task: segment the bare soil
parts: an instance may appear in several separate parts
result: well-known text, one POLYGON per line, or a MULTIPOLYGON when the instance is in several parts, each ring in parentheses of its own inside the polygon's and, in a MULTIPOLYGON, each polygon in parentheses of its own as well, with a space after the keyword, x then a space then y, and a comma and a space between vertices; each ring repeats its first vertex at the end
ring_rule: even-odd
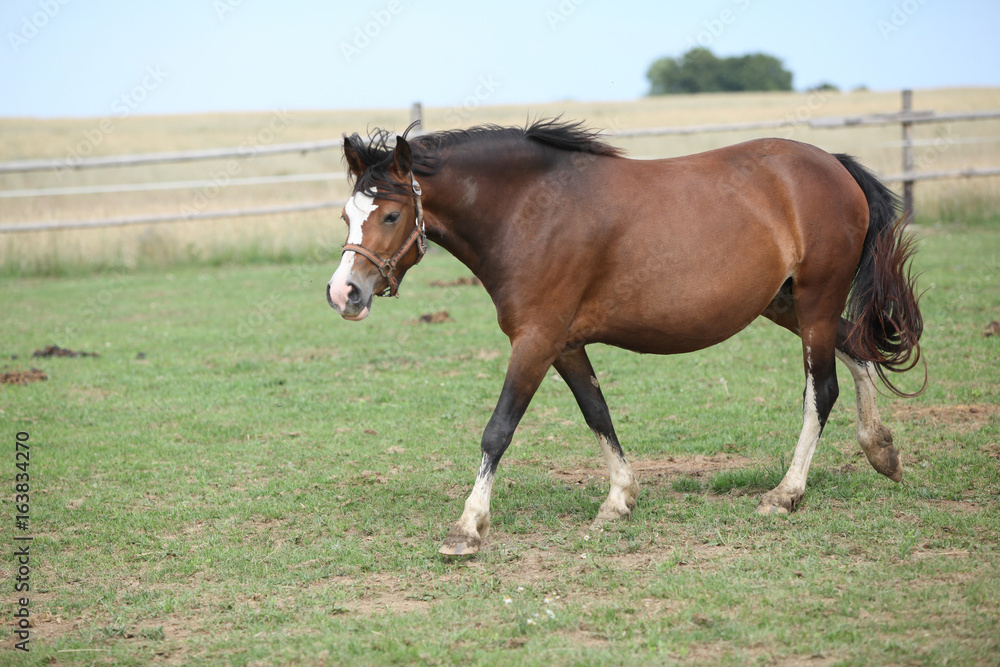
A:
MULTIPOLYGON (((633 470, 641 484, 657 486, 679 477, 692 477, 699 478, 714 474, 724 470, 753 466, 753 460, 733 454, 721 453, 713 455, 675 456, 653 459, 638 459, 629 461, 633 470)), ((606 479, 606 470, 602 467, 577 467, 566 469, 556 469, 551 472, 553 479, 569 484, 588 484, 596 480, 606 479)))
POLYGON ((435 324, 454 321, 447 310, 437 311, 438 312, 423 314, 413 323, 419 324, 423 323, 430 324, 435 324))
POLYGON ((1000 405, 989 404, 937 406, 912 406, 904 403, 893 407, 892 413, 894 418, 900 421, 905 421, 928 424, 942 429, 963 434, 980 430, 995 416, 1000 414, 1000 405))
POLYGON ((41 370, 36 368, 32 368, 28 370, 19 370, 17 369, 3 372, 0 376, 0 384, 25 385, 35 382, 48 380, 47 374, 41 370))
POLYGON ((65 357, 99 357, 98 353, 82 351, 76 351, 53 345, 49 345, 39 350, 34 350, 33 357, 40 358, 65 357))

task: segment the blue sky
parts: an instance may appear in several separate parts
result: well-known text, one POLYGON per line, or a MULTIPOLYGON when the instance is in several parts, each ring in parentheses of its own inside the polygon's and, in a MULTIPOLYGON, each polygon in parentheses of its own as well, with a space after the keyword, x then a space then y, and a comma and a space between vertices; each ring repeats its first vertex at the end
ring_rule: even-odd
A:
POLYGON ((879 90, 1000 84, 1000 3, 995 0, 843 0, 823 3, 800 0, 716 0, 705 2, 630 2, 626 0, 512 0, 486 3, 473 0, 356 0, 350 1, 276 0, 3 0, 0 12, 0 116, 110 116, 123 112, 147 114, 286 109, 403 108, 418 100, 429 106, 452 107, 475 95, 483 104, 523 104, 565 100, 629 100, 646 94, 645 72, 652 61, 702 44, 722 56, 762 51, 779 57, 792 72, 797 90, 826 81, 847 89, 862 85, 879 90))

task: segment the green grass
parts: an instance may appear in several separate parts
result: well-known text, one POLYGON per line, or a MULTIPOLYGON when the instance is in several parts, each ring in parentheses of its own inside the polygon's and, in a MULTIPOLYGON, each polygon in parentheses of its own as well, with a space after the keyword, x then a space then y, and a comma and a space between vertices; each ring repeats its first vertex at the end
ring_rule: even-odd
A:
POLYGON ((289 264, 187 266, 151 271, 5 279, 0 297, 0 371, 37 366, 50 376, 46 383, 0 387, 0 421, 6 449, 1 544, 13 545, 13 441, 18 430, 31 435, 32 652, 9 652, 12 606, 5 607, 2 664, 705 664, 995 664, 1000 647, 1000 472, 1000 340, 981 336, 987 322, 1000 318, 1000 229, 984 225, 923 229, 919 256, 930 385, 916 400, 883 399, 882 409, 907 466, 897 486, 873 472, 856 446, 851 378, 842 372, 842 391, 814 460, 806 498, 789 518, 760 517, 753 512, 760 494, 780 477, 800 429, 801 354, 798 340, 768 323, 756 323, 733 340, 698 354, 660 358, 595 347, 591 353, 627 453, 646 474, 634 519, 593 534, 588 527, 608 489, 597 447, 563 382, 544 381, 501 467, 493 502, 493 531, 482 553, 471 559, 447 560, 435 552, 469 492, 479 460, 478 441, 501 387, 509 347, 481 288, 430 286, 466 274, 452 258, 435 252, 405 279, 401 298, 378 300, 368 321, 345 323, 326 306, 321 290, 334 266, 333 258, 289 264), (32 359, 31 352, 50 343, 101 354, 95 358, 32 359), (417 325, 420 314, 448 309, 453 322, 417 325))

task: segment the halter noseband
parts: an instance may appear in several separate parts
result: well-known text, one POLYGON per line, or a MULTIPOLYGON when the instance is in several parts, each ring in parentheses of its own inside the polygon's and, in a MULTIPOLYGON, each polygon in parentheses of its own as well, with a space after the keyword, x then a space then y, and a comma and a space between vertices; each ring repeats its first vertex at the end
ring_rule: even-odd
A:
POLYGON ((415 243, 417 247, 417 258, 412 265, 418 264, 426 252, 427 242, 424 224, 421 194, 421 189, 411 171, 410 175, 411 185, 414 196, 416 212, 415 227, 396 253, 387 259, 383 258, 376 253, 359 244, 346 243, 343 247, 342 252, 353 251, 369 260, 378 268, 381 274, 389 280, 389 285, 376 296, 397 296, 399 287, 399 279, 396 275, 397 263, 410 249, 415 243))

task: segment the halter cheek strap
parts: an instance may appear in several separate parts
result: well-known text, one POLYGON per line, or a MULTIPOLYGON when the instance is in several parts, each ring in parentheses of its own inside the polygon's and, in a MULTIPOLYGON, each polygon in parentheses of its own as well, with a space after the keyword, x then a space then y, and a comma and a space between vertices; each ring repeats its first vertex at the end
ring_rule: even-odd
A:
POLYGON ((399 279, 397 275, 397 263, 416 243, 417 249, 417 257, 413 265, 420 262, 427 250, 427 242, 423 215, 422 200, 422 191, 411 171, 410 175, 411 185, 414 196, 416 213, 415 226, 400 248, 390 258, 383 258, 376 253, 359 244, 346 243, 343 247, 342 252, 353 251, 371 261, 384 277, 388 279, 389 285, 376 296, 397 296, 399 287, 399 279))

